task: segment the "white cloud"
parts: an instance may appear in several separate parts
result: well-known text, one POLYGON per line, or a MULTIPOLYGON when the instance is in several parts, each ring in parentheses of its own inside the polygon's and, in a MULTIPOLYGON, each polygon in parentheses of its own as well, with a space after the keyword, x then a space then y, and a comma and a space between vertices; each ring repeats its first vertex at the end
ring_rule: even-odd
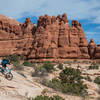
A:
POLYGON ((89 42, 91 38, 93 38, 96 44, 100 44, 100 39, 99 32, 95 32, 89 31, 87 32, 85 32, 85 33, 87 37, 87 38, 89 42))
MULTIPOLYGON (((89 20, 85 23, 88 24, 88 22, 93 23, 95 23, 100 24, 100 0, 0 0, 0 13, 12 18, 17 19, 27 15, 38 16, 46 14, 51 15, 49 16, 65 13, 67 13, 68 17, 68 19, 75 19, 80 20, 87 19, 89 20)), ((94 38, 98 40, 97 42, 100 42, 100 41, 99 37, 100 38, 99 34, 96 34, 100 32, 97 32, 97 33, 90 31, 92 32, 86 32, 86 34, 88 38, 89 39, 93 37, 94 38)), ((98 29, 100 28, 98 25, 98 29)))
POLYGON ((69 19, 83 19, 94 18, 94 21, 92 22, 99 23, 100 23, 100 8, 99 8, 100 0, 0 0, 0 13, 16 19, 21 17, 26 12, 31 15, 35 15, 37 16, 46 14, 53 15, 61 14, 65 12, 67 13, 69 19), (98 9, 96 9, 97 7, 98 9))
POLYGON ((100 26, 98 26, 97 29, 100 29, 100 26))
POLYGON ((33 12, 38 11, 39 7, 40 9, 41 4, 43 4, 45 0, 0 0, 0 13, 10 17, 16 18, 20 18, 24 12, 27 12, 31 14, 33 12))

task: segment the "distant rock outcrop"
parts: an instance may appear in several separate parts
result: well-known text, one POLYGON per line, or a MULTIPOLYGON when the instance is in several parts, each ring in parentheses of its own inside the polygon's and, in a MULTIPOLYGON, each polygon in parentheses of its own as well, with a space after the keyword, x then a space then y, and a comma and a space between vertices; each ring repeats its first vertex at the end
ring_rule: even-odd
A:
POLYGON ((95 58, 100 59, 100 44, 98 44, 95 51, 95 58))
POLYGON ((91 59, 92 57, 92 59, 96 57, 94 56, 95 54, 96 45, 93 39, 91 39, 89 43, 89 53, 91 59))
POLYGON ((24 56, 28 59, 34 60, 33 59, 41 61, 44 59, 53 59, 54 61, 58 59, 89 59, 90 57, 92 58, 95 54, 95 58, 100 58, 100 45, 96 47, 96 45, 92 39, 89 44, 89 46, 84 31, 81 26, 81 25, 77 20, 73 20, 72 22, 72 26, 69 25, 69 22, 66 14, 62 14, 64 15, 52 16, 53 17, 47 15, 43 16, 40 16, 38 22, 37 27, 34 23, 33 25, 30 18, 26 18, 26 20, 23 24, 16 21, 10 18, 0 15, 0 56, 4 56, 14 54, 22 55, 21 54, 26 55, 24 56))

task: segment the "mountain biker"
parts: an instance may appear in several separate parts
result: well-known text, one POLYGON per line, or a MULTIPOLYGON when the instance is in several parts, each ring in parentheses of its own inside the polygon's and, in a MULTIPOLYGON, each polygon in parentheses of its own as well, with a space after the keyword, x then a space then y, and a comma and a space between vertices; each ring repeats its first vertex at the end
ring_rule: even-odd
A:
POLYGON ((6 68, 8 63, 9 64, 10 64, 9 60, 5 59, 4 58, 1 62, 2 67, 2 71, 3 73, 6 68))

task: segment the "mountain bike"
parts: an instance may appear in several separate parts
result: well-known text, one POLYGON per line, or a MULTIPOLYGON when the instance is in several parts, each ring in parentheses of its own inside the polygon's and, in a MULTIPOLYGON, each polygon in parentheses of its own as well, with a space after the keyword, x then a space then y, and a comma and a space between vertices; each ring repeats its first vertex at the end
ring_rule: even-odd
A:
POLYGON ((7 67, 3 69, 2 68, 1 66, 0 68, 0 72, 4 75, 7 80, 12 80, 13 79, 13 75, 11 71, 11 69, 7 68, 7 67))

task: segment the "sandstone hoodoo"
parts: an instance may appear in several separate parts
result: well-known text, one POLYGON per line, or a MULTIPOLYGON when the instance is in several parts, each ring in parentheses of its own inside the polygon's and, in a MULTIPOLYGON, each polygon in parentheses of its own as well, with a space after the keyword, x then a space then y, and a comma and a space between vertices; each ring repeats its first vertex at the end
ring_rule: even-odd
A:
POLYGON ((93 39, 91 39, 89 43, 89 53, 91 58, 94 58, 95 53, 96 45, 93 39))
POLYGON ((64 13, 63 15, 53 16, 52 17, 47 15, 43 16, 40 16, 38 22, 37 27, 34 23, 33 25, 30 18, 26 18, 26 19, 25 23, 20 23, 10 18, 0 15, 0 56, 4 56, 13 54, 17 54, 19 55, 24 54, 27 59, 43 61, 41 60, 45 59, 49 59, 47 60, 53 59, 54 61, 58 59, 89 59, 94 57, 95 58, 100 58, 100 45, 99 45, 96 47, 95 41, 94 43, 93 38, 88 45, 88 43, 87 39, 81 25, 77 20, 73 20, 72 22, 72 26, 71 27, 67 18, 67 15, 64 13))
POLYGON ((95 58, 96 58, 100 59, 100 44, 98 44, 95 51, 95 58))

